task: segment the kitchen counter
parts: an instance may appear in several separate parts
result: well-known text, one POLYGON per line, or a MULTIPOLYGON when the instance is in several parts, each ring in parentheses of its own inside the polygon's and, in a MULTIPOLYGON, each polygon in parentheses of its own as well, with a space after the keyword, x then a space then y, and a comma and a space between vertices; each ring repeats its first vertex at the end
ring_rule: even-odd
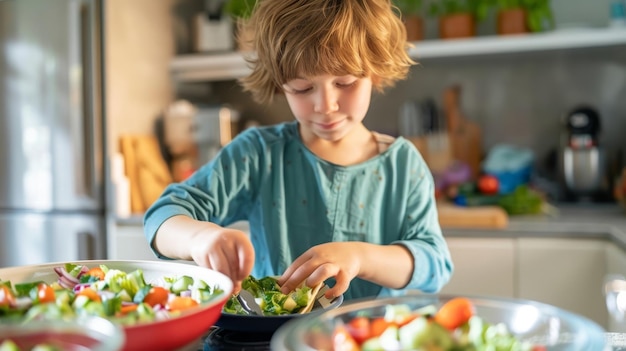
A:
POLYGON ((613 351, 626 351, 626 333, 606 333, 606 337, 607 343, 610 347, 611 346, 613 351))
MULTIPOLYGON (((444 236, 449 237, 504 238, 533 237, 599 239, 610 241, 626 252, 626 211, 617 204, 559 204, 554 207, 554 212, 548 215, 510 216, 506 228, 488 229, 464 228, 449 228, 443 227, 444 236)), ((119 228, 130 228, 137 232, 138 241, 144 240, 142 228, 143 215, 135 215, 127 218, 114 218, 114 223, 119 228)), ((232 226, 241 230, 248 231, 247 222, 238 222, 232 226)))
MULTIPOLYGON (((554 212, 548 215, 510 216, 506 228, 490 229, 462 228, 444 228, 444 236, 455 237, 463 237, 467 236, 478 237, 545 237, 549 235, 550 237, 585 238, 605 239, 613 241, 616 245, 626 251, 626 210, 616 204, 561 204, 554 207, 554 212)), ((115 218, 116 225, 129 226, 142 226, 143 216, 137 215, 126 218, 115 218)), ((248 225, 243 222, 239 222, 232 226, 246 231, 248 225)))
POLYGON ((562 204, 554 207, 554 213, 546 215, 511 216, 507 227, 502 229, 466 229, 460 228, 448 229, 444 228, 444 236, 449 237, 525 237, 580 238, 603 239, 610 240, 626 252, 626 211, 617 204, 562 204))
POLYGON ((606 333, 606 339, 608 343, 612 348, 612 351, 626 351, 626 333, 606 333))

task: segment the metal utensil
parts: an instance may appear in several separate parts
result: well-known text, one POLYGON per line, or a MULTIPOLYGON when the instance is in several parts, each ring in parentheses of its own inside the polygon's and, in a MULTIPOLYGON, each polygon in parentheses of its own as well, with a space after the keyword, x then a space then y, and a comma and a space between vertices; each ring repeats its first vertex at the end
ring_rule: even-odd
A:
POLYGON ((251 293, 243 289, 242 289, 237 296, 237 298, 244 310, 251 315, 257 315, 262 316, 263 312, 261 308, 251 293))
POLYGON ((326 298, 325 296, 325 292, 331 288, 326 284, 321 288, 316 296, 314 304, 312 309, 325 309, 332 305, 338 298, 339 297, 335 297, 331 299, 326 298))

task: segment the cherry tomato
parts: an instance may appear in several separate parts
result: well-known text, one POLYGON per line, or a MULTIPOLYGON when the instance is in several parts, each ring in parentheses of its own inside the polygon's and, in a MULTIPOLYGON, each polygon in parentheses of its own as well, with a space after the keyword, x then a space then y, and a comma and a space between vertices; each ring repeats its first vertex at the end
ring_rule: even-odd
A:
POLYGON ((475 314, 475 308, 473 304, 469 299, 461 297, 456 297, 443 304, 435 315, 434 318, 437 323, 450 330, 453 330, 465 323, 475 314))
POLYGON ((340 351, 359 351, 360 349, 359 345, 350 334, 345 327, 338 327, 334 330, 332 341, 333 339, 333 350, 340 351))
POLYGON ((479 191, 484 194, 491 195, 497 194, 499 190, 499 182, 498 178, 492 175, 486 174, 479 177, 477 184, 479 191))
POLYGON ((374 338, 375 337, 379 337, 388 327, 392 325, 392 323, 388 321, 383 317, 378 317, 373 319, 370 323, 370 337, 374 338))
POLYGON ((94 301, 99 302, 102 300, 101 299, 99 295, 94 289, 88 287, 83 289, 76 295, 79 296, 85 296, 91 300, 94 301))
POLYGON ((137 310, 138 306, 138 304, 131 304, 129 305, 122 305, 121 309, 120 310, 119 315, 124 315, 137 310))
POLYGON ((368 317, 363 316, 359 316, 350 320, 346 326, 346 329, 358 344, 362 344, 366 340, 370 338, 370 321, 368 317))
POLYGON ((5 285, 0 285, 0 307, 12 306, 15 305, 15 297, 13 293, 9 287, 5 285))
POLYGON ((152 307, 159 305, 165 306, 168 300, 169 294, 168 290, 162 287, 156 286, 157 287, 152 287, 148 293, 145 297, 143 301, 152 307))
POLYGON ((103 270, 99 267, 95 267, 90 269, 86 272, 86 275, 88 275, 98 279, 99 280, 104 280, 105 278, 105 274, 103 270))
POLYGON ((54 302, 56 298, 55 295, 53 288, 48 285, 44 283, 42 283, 37 286, 37 298, 40 303, 45 303, 54 302))
POLYGON ((194 307, 198 305, 198 302, 193 299, 194 298, 189 297, 177 296, 170 301, 168 302, 167 307, 169 310, 174 311, 180 311, 194 307))

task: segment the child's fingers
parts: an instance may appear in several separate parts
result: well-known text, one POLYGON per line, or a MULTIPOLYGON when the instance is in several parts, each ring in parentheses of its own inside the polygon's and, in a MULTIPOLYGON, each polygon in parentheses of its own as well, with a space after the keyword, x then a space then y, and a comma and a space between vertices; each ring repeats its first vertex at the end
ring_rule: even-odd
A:
POLYGON ((255 257, 255 253, 254 248, 251 242, 247 239, 239 244, 237 248, 238 265, 236 265, 238 268, 236 275, 237 280, 242 280, 246 278, 251 272, 254 265, 255 257))

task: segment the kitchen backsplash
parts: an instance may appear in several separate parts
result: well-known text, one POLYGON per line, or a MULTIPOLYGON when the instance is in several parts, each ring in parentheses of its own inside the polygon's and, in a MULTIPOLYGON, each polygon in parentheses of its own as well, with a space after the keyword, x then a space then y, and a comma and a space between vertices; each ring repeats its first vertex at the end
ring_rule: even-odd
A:
MULTIPOLYGON (((535 152, 538 169, 551 166, 550 155, 555 152, 564 128, 562 122, 567 113, 583 103, 597 108, 601 119, 600 142, 606 147, 609 157, 617 153, 618 161, 623 163, 624 159, 619 154, 626 146, 623 133, 626 129, 626 54, 620 47, 613 49, 592 49, 510 54, 506 55, 424 60, 412 69, 410 78, 383 94, 375 96, 365 122, 370 128, 394 135, 399 133, 397 121, 400 107, 407 99, 419 99, 434 98, 440 107, 443 92, 447 87, 457 84, 461 86, 461 108, 466 117, 477 122, 483 131, 483 147, 486 150, 500 142, 531 148, 535 152)), ((264 125, 293 119, 284 99, 279 98, 272 106, 260 106, 253 102, 247 94, 242 92, 235 81, 211 83, 211 100, 229 104, 240 111, 242 120, 256 120, 264 125)))

